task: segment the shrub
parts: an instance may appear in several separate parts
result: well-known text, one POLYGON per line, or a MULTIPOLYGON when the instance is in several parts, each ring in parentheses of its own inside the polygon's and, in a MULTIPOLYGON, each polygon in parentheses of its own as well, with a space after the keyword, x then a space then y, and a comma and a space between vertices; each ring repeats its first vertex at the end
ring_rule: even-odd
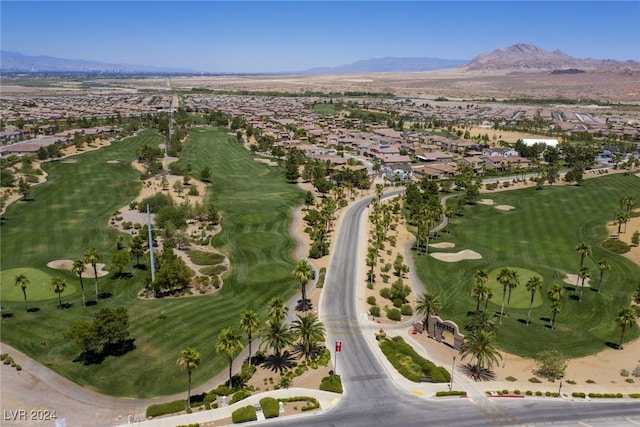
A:
POLYGON ((636 377, 640 377, 640 364, 636 366, 632 372, 632 376, 636 377))
POLYGON ((536 391, 535 394, 537 396, 542 396, 542 392, 540 391, 536 391))
POLYGON ((375 296, 369 296, 367 299, 367 303, 370 305, 376 305, 376 300, 375 296))
POLYGON ((375 305, 369 308, 369 313, 374 317, 380 317, 381 311, 379 306, 375 305))
POLYGON ((631 393, 627 396, 630 398, 640 398, 640 393, 631 393))
POLYGON ((522 392, 518 389, 515 389, 513 392, 514 395, 520 395, 521 393, 522 392))
POLYGON ((394 307, 398 308, 402 307, 403 303, 403 301, 401 299, 397 298, 395 299, 394 299, 392 303, 394 307))
POLYGON ((380 290, 380 295, 382 298, 389 299, 391 294, 391 292, 390 288, 386 287, 380 290))
POLYGON ((464 391, 459 391, 453 390, 451 391, 440 391, 436 392, 436 397, 449 396, 466 396, 468 392, 464 391))
POLYGON ((227 396, 231 394, 231 389, 225 384, 221 384, 216 388, 211 391, 213 393, 219 396, 227 396))
POLYGON ((174 401, 161 404, 157 404, 151 405, 147 408, 146 413, 146 417, 153 417, 153 418, 168 414, 180 412, 186 409, 186 400, 182 399, 174 401))
POLYGON ((233 394, 234 395, 232 397, 228 404, 232 404, 240 401, 250 396, 251 396, 251 392, 249 390, 243 389, 244 390, 240 390, 233 394))
POLYGON ((620 370, 620 375, 624 377, 628 377, 629 376, 629 372, 628 370, 623 368, 623 369, 620 370))
POLYGON ((240 423, 257 420, 257 415, 253 406, 249 405, 244 407, 243 407, 233 411, 232 416, 232 423, 240 423))
POLYGON ((532 396, 533 394, 534 393, 530 390, 528 390, 524 393, 528 396, 532 396))
POLYGON ((585 398, 586 396, 584 392, 573 392, 572 395, 573 397, 580 398, 585 398))
POLYGON ((266 397, 262 399, 261 398, 260 402, 265 418, 269 419, 270 418, 274 418, 279 416, 279 405, 278 401, 274 398, 270 397, 266 397))
POLYGON ((244 363, 241 369, 240 376, 245 382, 249 380, 253 375, 255 372, 257 368, 254 366, 247 363, 244 363))
POLYGON ((328 391, 336 393, 343 393, 343 390, 340 377, 339 375, 335 375, 329 376, 323 378, 320 385, 319 389, 324 391, 328 391))
POLYGON ((422 357, 408 344, 400 337, 395 337, 391 339, 380 339, 379 342, 380 347, 387 358, 397 371, 406 378, 414 382, 420 382, 421 376, 430 376, 433 383, 441 382, 450 382, 450 375, 448 371, 442 367, 438 367, 432 362, 422 357))
POLYGON ((399 310, 396 308, 390 308, 392 309, 388 309, 386 313, 388 318, 391 320, 396 321, 400 321, 402 317, 400 310, 399 310))
POLYGON ((401 307, 401 314, 407 316, 411 315, 413 314, 413 310, 410 304, 403 304, 401 307))
POLYGON ((623 254, 630 251, 630 246, 626 243, 622 241, 615 239, 608 239, 603 242, 602 246, 606 249, 617 254, 623 254))
POLYGON ((518 380, 514 377, 512 376, 510 376, 504 379, 507 381, 512 382, 514 382, 518 380))
POLYGON ((541 383, 541 381, 536 377, 530 377, 528 381, 532 383, 541 383))
POLYGON ((631 378, 627 378, 626 377, 625 382, 630 383, 634 383, 634 380, 631 378))
POLYGON ((590 379, 587 379, 586 382, 588 384, 595 384, 595 381, 590 379))

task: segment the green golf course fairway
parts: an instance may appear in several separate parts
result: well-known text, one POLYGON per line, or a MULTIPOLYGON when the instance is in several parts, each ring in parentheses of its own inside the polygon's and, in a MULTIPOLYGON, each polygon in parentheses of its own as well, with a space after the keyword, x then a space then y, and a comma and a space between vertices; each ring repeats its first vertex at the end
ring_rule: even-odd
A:
MULTIPOLYGON (((20 274, 25 274, 29 280, 26 291, 28 301, 37 301, 53 299, 58 299, 58 295, 51 288, 51 280, 54 275, 50 275, 40 270, 33 268, 15 268, 1 271, 1 289, 2 301, 20 301, 24 302, 24 296, 20 286, 15 286, 15 277, 20 274)), ((66 285, 63 293, 63 297, 73 295, 77 290, 74 284, 65 279, 66 285)))
MULTIPOLYGON (((534 276, 538 276, 542 281, 542 276, 524 268, 510 267, 511 269, 517 271, 520 285, 512 290, 510 301, 509 308, 519 309, 524 308, 528 309, 531 301, 531 293, 526 290, 526 284, 529 279, 534 276)), ((490 300, 491 303, 498 305, 502 305, 502 300, 503 286, 498 282, 497 277, 500 271, 503 267, 490 271, 488 286, 490 286, 494 295, 490 300)), ((533 307, 539 306, 543 303, 543 299, 539 291, 534 296, 533 307)), ((504 299, 508 298, 508 294, 509 290, 507 288, 507 295, 504 299)), ((544 281, 543 283, 543 290, 544 288, 544 281)))
MULTIPOLYGON (((504 351, 531 358, 542 349, 556 349, 571 357, 587 356, 611 346, 620 338, 620 329, 615 320, 618 311, 630 305, 632 295, 640 279, 640 266, 625 258, 603 248, 602 244, 608 237, 606 226, 623 195, 640 195, 640 178, 632 174, 611 174, 583 181, 581 186, 546 186, 542 191, 531 187, 519 190, 483 193, 481 197, 493 199, 496 205, 512 205, 516 210, 502 211, 490 205, 466 205, 462 216, 452 216, 448 230, 430 242, 453 242, 456 250, 469 249, 480 253, 483 258, 452 263, 441 262, 429 256, 413 255, 416 271, 423 283, 428 283, 428 291, 442 302, 441 317, 455 321, 462 328, 469 323, 469 315, 475 311, 476 301, 472 295, 474 270, 481 267, 494 274, 506 266, 533 271, 542 277, 543 285, 531 314, 531 325, 526 325, 530 294, 526 292, 524 274, 520 273, 520 284, 512 293, 509 315, 497 331, 497 342, 504 351), (592 288, 584 288, 582 301, 578 301, 573 286, 563 283, 567 274, 577 274, 580 262, 576 247, 582 240, 590 243, 593 254, 585 259, 584 265, 590 269, 592 288), (566 288, 562 308, 556 319, 556 329, 549 330, 551 311, 547 290, 555 282, 566 288), (596 292, 600 274, 596 264, 602 259, 607 260, 612 269, 604 273, 601 292, 596 292)), ((502 302, 502 287, 497 283, 493 288, 494 296, 487 308, 493 313, 499 313, 502 302)), ((640 336, 640 328, 634 327, 624 333, 625 342, 640 336)), ((452 197, 447 203, 454 208, 458 200, 452 197)))
MULTIPOLYGON (((196 387, 227 367, 226 356, 215 353, 215 344, 220 330, 228 326, 238 327, 240 312, 247 307, 257 310, 262 318, 266 317, 266 301, 277 294, 289 299, 299 288, 290 273, 295 263, 291 257, 296 242, 288 235, 292 211, 303 203, 304 193, 297 186, 285 183, 284 170, 254 161, 252 154, 223 129, 201 128, 191 132, 183 150, 181 162, 191 163, 194 178, 205 165, 211 169, 212 176, 206 197, 222 212, 221 229, 213 244, 229 258, 231 267, 224 275, 224 284, 218 295, 152 300, 139 299, 137 294, 143 288, 144 274, 131 264, 124 269, 133 277, 116 279, 112 274, 99 279, 101 297, 96 305, 93 278, 83 279, 89 307, 82 308, 78 277, 62 270, 55 272, 77 288, 74 294, 62 293, 62 301, 68 309, 60 310, 55 299, 37 302, 37 312, 25 312, 22 296, 14 301, 2 299, 1 340, 15 347, 74 382, 105 394, 145 398, 187 391, 187 375, 176 364, 180 351, 187 347, 195 347, 201 354, 201 367, 192 373, 192 386, 196 387), (76 345, 63 339, 62 334, 74 320, 91 321, 101 307, 127 307, 135 349, 121 356, 105 358, 100 364, 84 365, 76 361, 80 353, 76 345), (264 212, 269 214, 257 221, 256 212, 264 212), (260 239, 266 236, 270 242, 267 248, 260 239)), ((76 156, 76 163, 53 162, 44 165, 49 181, 32 188, 29 201, 13 203, 7 210, 2 227, 2 276, 7 270, 19 268, 45 269, 49 260, 81 258, 88 247, 95 246, 102 255, 102 262, 109 264, 119 233, 108 226, 111 215, 137 197, 141 186, 138 172, 131 167, 137 149, 145 144, 157 145, 165 140, 154 131, 144 131, 136 136, 114 142, 111 146, 76 156)))

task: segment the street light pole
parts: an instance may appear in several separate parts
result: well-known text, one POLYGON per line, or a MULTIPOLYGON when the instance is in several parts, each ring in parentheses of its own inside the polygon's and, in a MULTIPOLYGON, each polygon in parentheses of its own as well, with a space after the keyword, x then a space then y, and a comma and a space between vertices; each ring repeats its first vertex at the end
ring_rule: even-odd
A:
POLYGON ((563 377, 560 377, 559 387, 559 391, 558 393, 560 397, 562 397, 561 393, 562 387, 562 381, 563 377))
POLYGON ((452 391, 454 378, 455 366, 455 362, 456 358, 454 354, 453 358, 451 376, 451 381, 449 387, 450 391, 452 391))

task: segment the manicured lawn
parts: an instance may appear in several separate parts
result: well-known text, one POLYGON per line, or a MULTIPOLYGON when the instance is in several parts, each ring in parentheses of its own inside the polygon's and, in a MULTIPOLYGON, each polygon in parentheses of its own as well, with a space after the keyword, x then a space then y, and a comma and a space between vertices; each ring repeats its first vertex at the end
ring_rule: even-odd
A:
MULTIPOLYGON (((136 297, 143 285, 143 274, 130 266, 125 270, 134 274, 131 279, 115 279, 110 275, 100 279, 100 290, 107 296, 86 309, 82 308, 78 279, 70 273, 48 269, 46 263, 55 259, 71 259, 82 256, 87 247, 96 246, 103 255, 103 262, 109 263, 110 254, 116 250, 117 232, 108 227, 108 219, 115 211, 137 197, 140 186, 139 173, 129 166, 141 144, 158 144, 164 140, 154 132, 146 132, 108 147, 76 157, 77 163, 56 162, 45 166, 50 182, 33 188, 30 202, 21 202, 9 207, 2 229, 2 269, 25 268, 34 268, 51 275, 61 275, 76 287, 75 293, 63 293, 62 300, 69 308, 57 309, 57 299, 34 301, 29 307, 38 307, 37 311, 25 312, 22 298, 12 301, 2 300, 2 341, 18 348, 64 376, 80 384, 107 394, 143 398, 186 391, 186 374, 177 367, 176 361, 181 350, 189 346, 196 348, 202 355, 201 367, 192 373, 194 387, 227 367, 225 357, 214 352, 217 335, 222 328, 238 324, 239 312, 245 308, 254 308, 264 314, 265 300, 275 295, 291 296, 298 288, 290 274, 294 262, 290 257, 295 243, 288 237, 271 238, 268 248, 259 239, 264 234, 287 234, 293 208, 302 203, 303 193, 294 186, 286 184, 282 170, 253 161, 249 152, 223 131, 208 129, 196 131, 184 150, 185 159, 197 172, 206 165, 212 169, 213 184, 208 196, 222 212, 222 230, 214 244, 231 259, 231 271, 225 274, 224 286, 219 295, 146 301, 136 297), (135 339, 135 350, 118 357, 107 357, 101 364, 85 366, 73 361, 79 354, 77 347, 62 338, 62 333, 73 320, 92 320, 96 311, 103 306, 129 308, 131 338, 135 339), (268 212, 270 221, 243 223, 242 216, 261 211, 268 212)), ((93 279, 84 279, 88 300, 93 301, 93 279)))
MULTIPOLYGON (((428 286, 428 291, 438 296, 443 304, 442 314, 464 327, 469 313, 475 310, 475 301, 471 295, 474 269, 478 266, 496 274, 502 267, 515 267, 529 270, 543 277, 543 288, 539 306, 534 302, 530 326, 525 325, 529 301, 522 276, 519 288, 513 291, 510 314, 498 331, 498 342, 505 350, 524 356, 533 356, 542 348, 555 348, 573 357, 592 354, 607 347, 608 342, 617 342, 620 331, 614 320, 619 309, 630 305, 630 298, 640 278, 640 267, 621 256, 603 249, 601 244, 607 237, 605 225, 611 218, 621 196, 640 194, 640 179, 632 175, 626 176, 618 174, 584 181, 581 187, 547 187, 543 190, 527 189, 483 194, 482 198, 492 198, 496 204, 514 205, 515 211, 501 211, 492 206, 484 205, 466 206, 463 217, 453 217, 448 233, 444 233, 432 243, 440 241, 454 242, 456 246, 452 251, 471 249, 480 253, 484 259, 445 263, 431 257, 415 256, 417 273, 428 286), (575 248, 581 240, 591 243, 593 254, 584 261, 591 271, 591 281, 597 289, 599 274, 597 262, 604 257, 612 267, 604 276, 601 293, 585 287, 583 302, 578 302, 571 286, 562 282, 566 274, 577 274, 580 260, 575 248), (551 311, 546 291, 555 282, 567 287, 563 307, 556 320, 557 331, 548 328, 551 311)), ((499 313, 502 300, 501 285, 496 285, 489 309, 499 313)), ((625 333, 626 341, 638 337, 640 327, 625 333)))

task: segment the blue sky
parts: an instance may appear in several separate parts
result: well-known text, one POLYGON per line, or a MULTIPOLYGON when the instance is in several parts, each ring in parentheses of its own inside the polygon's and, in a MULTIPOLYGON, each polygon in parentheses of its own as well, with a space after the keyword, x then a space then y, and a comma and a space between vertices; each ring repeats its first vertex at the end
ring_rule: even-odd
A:
POLYGON ((0 48, 30 55, 45 55, 71 59, 82 59, 124 64, 184 67, 206 72, 273 72, 306 70, 310 68, 339 66, 364 59, 384 57, 430 57, 452 59, 471 59, 480 54, 518 43, 529 43, 550 51, 558 49, 573 57, 640 61, 640 2, 552 1, 525 2, 521 1, 409 1, 405 2, 365 1, 316 2, 308 1, 277 2, 271 1, 203 1, 183 2, 161 1, 80 1, 62 2, 11 1, 1 0, 0 5, 0 48))

